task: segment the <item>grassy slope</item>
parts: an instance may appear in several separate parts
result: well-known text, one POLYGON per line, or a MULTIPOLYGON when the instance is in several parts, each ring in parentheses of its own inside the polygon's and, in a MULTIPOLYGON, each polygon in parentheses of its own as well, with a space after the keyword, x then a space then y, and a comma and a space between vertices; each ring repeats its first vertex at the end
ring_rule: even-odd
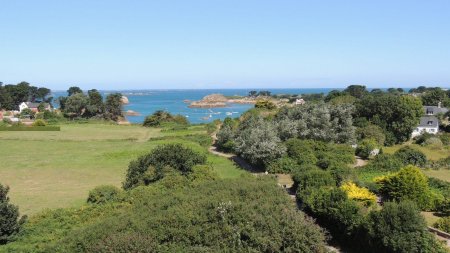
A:
MULTIPOLYGON (((10 196, 13 203, 19 205, 21 212, 25 214, 33 214, 45 208, 72 207, 81 205, 85 201, 88 191, 98 185, 109 184, 120 186, 123 180, 128 163, 140 155, 145 153, 158 144, 165 144, 168 140, 160 140, 148 141, 149 138, 162 137, 169 133, 162 132, 158 129, 145 128, 137 126, 120 126, 104 124, 62 124, 60 132, 0 132, 0 183, 11 186, 10 196)), ((208 161, 223 178, 239 176, 242 172, 226 159, 209 155, 208 161)), ((177 135, 181 136, 200 132, 198 126, 180 133, 171 132, 170 135, 177 135)), ((207 150, 194 142, 183 140, 170 140, 181 142, 198 150, 207 150)))
POLYGON ((437 160, 448 157, 450 153, 450 151, 449 147, 445 147, 440 149, 432 149, 428 147, 419 145, 417 144, 403 144, 401 145, 397 145, 390 147, 384 147, 383 150, 386 153, 392 154, 402 147, 408 145, 423 152, 427 157, 430 160, 437 160))

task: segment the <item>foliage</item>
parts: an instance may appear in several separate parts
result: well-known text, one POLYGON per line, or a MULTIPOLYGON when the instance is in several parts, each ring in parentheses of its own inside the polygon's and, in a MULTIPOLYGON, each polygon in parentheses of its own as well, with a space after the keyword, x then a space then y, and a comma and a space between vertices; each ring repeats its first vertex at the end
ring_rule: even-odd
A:
POLYGON ((180 115, 173 115, 168 112, 160 110, 157 111, 153 113, 153 114, 146 117, 143 123, 143 126, 150 127, 158 127, 165 123, 173 123, 181 125, 188 125, 189 121, 184 116, 180 115))
POLYGON ((356 104, 356 117, 363 117, 384 130, 386 135, 386 141, 389 145, 392 141, 398 143, 404 142, 408 140, 414 128, 418 125, 420 117, 423 115, 423 109, 420 99, 410 96, 402 96, 386 93, 380 94, 372 94, 362 97, 356 104))
POLYGON ((445 90, 441 90, 443 89, 436 87, 438 88, 430 88, 425 91, 420 97, 424 105, 431 106, 438 106, 439 102, 443 106, 447 106, 450 102, 449 103, 449 98, 445 90))
POLYGON ((366 188, 359 187, 354 183, 349 181, 344 183, 339 187, 347 194, 348 198, 356 201, 361 202, 366 206, 376 205, 376 195, 372 193, 366 188))
POLYGON ((420 171, 420 169, 411 165, 409 165, 399 170, 395 173, 378 179, 377 181, 381 186, 380 191, 390 200, 399 201, 406 200, 410 200, 415 202, 420 208, 424 209, 428 209, 433 208, 432 204, 431 193, 430 189, 428 185, 428 180, 426 176, 420 171))
POLYGON ((121 117, 123 116, 122 111, 122 99, 121 101, 122 95, 119 93, 112 93, 107 96, 105 102, 105 109, 104 118, 110 120, 116 121, 121 117))
POLYGON ((200 164, 204 164, 206 161, 206 156, 180 144, 167 144, 158 146, 149 153, 140 157, 136 160, 132 161, 129 165, 123 187, 127 190, 135 187, 139 185, 147 185, 164 177, 164 174, 173 169, 185 175, 190 173, 195 165, 200 164))
POLYGON ((120 200, 121 196, 122 193, 120 189, 114 186, 110 185, 102 185, 96 187, 92 190, 90 191, 87 199, 87 203, 98 204, 102 204, 113 201, 117 201, 120 200))
POLYGON ((363 139, 358 145, 355 152, 356 154, 357 155, 364 159, 367 159, 372 156, 372 151, 378 148, 378 146, 377 142, 373 139, 363 139))
POLYGON ((433 227, 445 232, 450 233, 450 216, 446 216, 448 217, 443 217, 439 219, 436 223, 433 224, 433 227))
POLYGON ((383 146, 385 142, 386 138, 385 134, 384 134, 382 129, 379 126, 371 124, 368 124, 367 126, 359 128, 356 131, 357 138, 360 140, 367 139, 372 139, 376 141, 378 145, 379 146, 383 146))
POLYGON ((280 130, 279 134, 280 138, 285 139, 295 137, 306 139, 318 140, 327 142, 331 141, 339 143, 350 143, 354 141, 355 135, 355 130, 352 119, 353 106, 348 104, 343 104, 334 106, 323 103, 309 103, 304 105, 290 108, 282 108, 276 116, 276 123, 281 127, 278 127, 280 130))
POLYGON ((365 169, 374 170, 372 171, 390 172, 394 172, 399 170, 403 165, 402 161, 396 156, 389 154, 378 154, 374 159, 370 161, 368 165, 365 166, 365 169))
POLYGON ((409 164, 422 167, 425 166, 426 162, 427 162, 426 155, 422 152, 416 149, 412 148, 408 146, 406 146, 399 149, 399 150, 395 152, 395 156, 400 159, 403 163, 404 165, 408 165, 409 164))
POLYGON ((309 190, 319 188, 323 186, 336 186, 336 182, 330 172, 317 169, 310 169, 312 170, 299 171, 293 175, 294 184, 297 188, 297 196, 301 196, 307 194, 309 190))
POLYGON ((258 100, 255 105, 255 108, 265 109, 270 110, 272 110, 276 108, 276 106, 272 101, 268 100, 258 100))
POLYGON ((344 91, 344 93, 347 93, 352 96, 356 98, 361 98, 367 94, 368 93, 366 87, 367 86, 361 85, 349 85, 344 91))
POLYGON ((411 253, 409 252, 445 253, 446 251, 433 237, 426 229, 426 225, 424 220, 414 203, 408 201, 397 203, 385 203, 383 209, 379 211, 374 211, 370 213, 367 225, 368 235, 371 240, 373 251, 378 252, 398 252, 411 253))
POLYGON ((253 164, 258 165, 265 165, 269 162, 284 155, 285 151, 285 147, 281 145, 281 141, 277 135, 273 123, 266 121, 261 116, 251 116, 241 122, 235 140, 235 151, 244 158, 253 164))
POLYGON ((67 91, 69 97, 75 94, 79 93, 83 93, 83 92, 79 87, 75 86, 71 86, 67 91))
POLYGON ((24 118, 29 117, 33 118, 35 114, 35 112, 28 108, 23 109, 20 113, 20 118, 24 118))
POLYGON ((44 217, 31 224, 29 234, 20 241, 22 245, 12 244, 9 249, 24 252, 173 252, 307 252, 326 253, 324 232, 308 218, 293 206, 288 196, 269 178, 257 178, 250 177, 233 180, 205 181, 197 185, 183 184, 181 188, 165 188, 164 183, 167 178, 151 186, 135 188, 127 193, 126 203, 110 205, 94 205, 72 212, 64 209, 49 213, 44 217))
POLYGON ((18 207, 10 203, 9 204, 10 199, 7 195, 9 191, 9 187, 6 187, 0 184, 0 245, 5 244, 13 240, 16 235, 21 229, 26 220, 26 216, 19 217, 19 212, 18 207))
POLYGON ((38 119, 34 121, 32 125, 35 126, 42 126, 40 127, 45 126, 48 124, 42 119, 38 119))
POLYGON ((26 82, 21 82, 15 85, 11 84, 4 85, 0 82, 0 109, 11 110, 17 110, 19 105, 23 102, 36 102, 37 98, 42 102, 50 103, 53 98, 51 97, 46 97, 50 94, 50 90, 44 87, 39 87, 32 86, 26 82))
POLYGON ((283 173, 287 174, 300 170, 300 167, 298 163, 294 159, 287 157, 282 157, 268 163, 267 167, 267 171, 270 173, 283 173))
POLYGON ((81 117, 85 112, 86 108, 88 104, 88 97, 82 93, 74 93, 73 95, 69 96, 65 102, 64 111, 64 112, 72 118, 75 117, 81 117))
POLYGON ((103 115, 103 114, 105 110, 105 106, 103 102, 103 98, 99 91, 95 89, 93 89, 88 91, 88 104, 86 110, 87 115, 90 117, 94 117, 99 115, 103 115))

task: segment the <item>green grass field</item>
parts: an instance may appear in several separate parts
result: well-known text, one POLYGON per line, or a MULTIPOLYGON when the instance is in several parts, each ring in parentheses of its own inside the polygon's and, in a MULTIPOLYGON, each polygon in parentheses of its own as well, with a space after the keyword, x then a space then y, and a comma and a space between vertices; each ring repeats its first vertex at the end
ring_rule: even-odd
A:
POLYGON ((409 146, 418 150, 419 150, 425 154, 429 160, 437 160, 445 158, 449 156, 450 152, 449 146, 438 149, 433 149, 429 147, 416 144, 412 144, 406 143, 405 144, 399 145, 395 145, 391 147, 384 147, 383 150, 385 153, 392 154, 396 152, 399 149, 404 146, 409 146))
MULTIPOLYGON (((183 143, 203 152, 207 152, 205 148, 193 141, 173 138, 173 136, 183 136, 189 134, 200 134, 204 132, 201 127, 195 126, 186 130, 161 132, 161 129, 147 128, 136 126, 123 126, 104 124, 92 123, 88 124, 67 124, 61 125, 61 132, 0 132, 0 183, 10 186, 10 198, 13 203, 19 205, 21 213, 31 215, 46 208, 73 207, 81 205, 85 200, 89 191, 96 186, 106 184, 121 186, 129 162, 139 156, 148 152, 157 145, 175 141, 183 143), (168 135, 172 136, 171 140, 150 140, 150 138, 163 138, 168 135)), ((230 161, 224 158, 208 155, 208 161, 220 176, 225 178, 238 176, 244 172, 239 169, 230 161)))

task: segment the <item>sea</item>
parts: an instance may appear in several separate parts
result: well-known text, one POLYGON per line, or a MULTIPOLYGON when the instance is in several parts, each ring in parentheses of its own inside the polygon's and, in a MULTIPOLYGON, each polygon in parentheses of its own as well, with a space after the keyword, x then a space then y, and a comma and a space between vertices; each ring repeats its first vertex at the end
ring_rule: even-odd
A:
MULTIPOLYGON (((216 94, 222 94, 226 96, 246 96, 252 90, 267 90, 274 94, 298 94, 327 93, 332 90, 340 90, 342 89, 327 88, 287 89, 271 89, 266 88, 262 89, 181 89, 159 90, 128 90, 100 91, 104 97, 111 93, 118 92, 127 97, 130 103, 124 106, 124 111, 131 110, 140 114, 140 116, 125 116, 132 123, 142 123, 145 117, 153 113, 158 110, 163 110, 175 114, 179 114, 185 116, 190 122, 195 124, 202 123, 207 123, 217 119, 222 120, 227 117, 239 117, 241 114, 254 106, 253 104, 231 104, 227 107, 206 109, 202 108, 189 108, 187 101, 201 100, 205 95, 216 94)), ((67 91, 56 91, 51 94, 55 99, 61 96, 67 96, 67 91)), ((59 107, 56 102, 54 107, 59 107)))

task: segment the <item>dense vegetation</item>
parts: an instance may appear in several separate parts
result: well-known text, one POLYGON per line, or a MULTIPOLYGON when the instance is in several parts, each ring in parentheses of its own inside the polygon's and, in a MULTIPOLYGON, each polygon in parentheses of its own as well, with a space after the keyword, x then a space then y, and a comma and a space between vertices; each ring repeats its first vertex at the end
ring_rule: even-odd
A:
POLYGON ((50 93, 51 93, 50 89, 43 87, 39 87, 33 86, 26 82, 21 82, 15 85, 11 84, 3 85, 0 81, 0 109, 11 110, 19 110, 18 106, 23 102, 40 102, 51 103, 54 97, 49 97, 50 93))
POLYGON ((7 195, 10 188, 4 186, 0 184, 0 245, 8 243, 10 241, 12 241, 21 228, 24 223, 26 219, 26 216, 19 217, 19 212, 18 207, 10 203, 10 199, 7 195))
POLYGON ((143 126, 148 127, 159 127, 165 124, 170 123, 181 125, 185 126, 189 124, 189 121, 184 116, 180 115, 173 115, 168 112, 160 110, 157 111, 153 113, 153 114, 146 117, 143 123, 143 126))
MULTIPOLYGON (((171 151, 176 152, 181 147, 174 145, 160 146, 145 157, 171 167, 163 178, 145 186, 140 186, 124 192, 112 187, 104 186, 94 189, 89 195, 88 201, 89 205, 77 210, 60 210, 50 211, 34 218, 33 222, 27 223, 17 240, 0 249, 7 251, 46 252, 214 252, 222 251, 237 252, 325 252, 324 235, 321 229, 296 209, 287 195, 276 184, 274 180, 269 177, 256 178, 250 175, 239 179, 229 180, 221 180, 206 166, 193 166, 189 173, 184 173, 183 161, 179 160, 171 164, 159 160, 171 151)), ((195 152, 186 148, 186 152, 196 157, 195 152)))

